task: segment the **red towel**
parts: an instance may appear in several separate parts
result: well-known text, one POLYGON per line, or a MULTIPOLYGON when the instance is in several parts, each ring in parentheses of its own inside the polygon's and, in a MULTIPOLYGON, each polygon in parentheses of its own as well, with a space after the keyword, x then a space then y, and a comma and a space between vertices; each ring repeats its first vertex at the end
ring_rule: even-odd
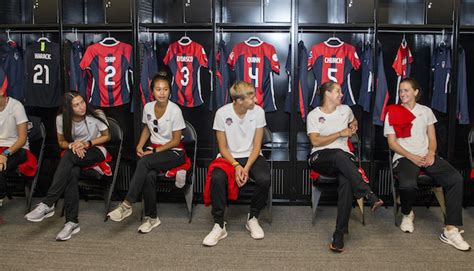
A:
MULTIPOLYGON (((186 151, 184 154, 185 162, 181 165, 177 167, 170 169, 166 171, 165 176, 168 178, 174 178, 179 170, 183 170, 188 171, 191 167, 191 161, 188 156, 187 158, 186 151)), ((160 146, 162 146, 162 144, 151 144, 150 146, 155 149, 156 148, 160 146)), ((177 148, 178 149, 184 150, 184 145, 181 143, 180 143, 177 148)))
POLYGON ((391 105, 387 108, 389 119, 389 123, 394 129, 397 138, 405 138, 411 136, 412 121, 416 118, 414 114, 409 111, 408 109, 401 105, 391 105))
POLYGON ((238 187, 235 180, 235 170, 230 162, 223 158, 217 158, 211 162, 208 168, 208 172, 206 178, 204 193, 204 202, 205 206, 210 205, 211 201, 211 194, 210 190, 211 186, 211 181, 212 173, 215 168, 218 168, 222 170, 226 173, 228 180, 228 200, 236 200, 238 197, 239 188, 238 187))
MULTIPOLYGON (((35 175, 38 168, 38 164, 37 159, 33 153, 32 154, 30 150, 25 150, 26 152, 26 161, 18 166, 18 169, 20 173, 26 176, 31 177, 35 175)), ((8 149, 8 147, 0 147, 0 153, 4 151, 6 149, 8 149)))
MULTIPOLYGON (((91 165, 90 166, 82 167, 82 170, 86 170, 91 169, 95 170, 101 174, 101 175, 112 176, 112 170, 109 164, 107 163, 109 162, 113 159, 112 158, 111 154, 107 151, 106 152, 106 156, 104 160, 91 165)), ((60 154, 60 157, 63 157, 66 150, 62 150, 60 154)))

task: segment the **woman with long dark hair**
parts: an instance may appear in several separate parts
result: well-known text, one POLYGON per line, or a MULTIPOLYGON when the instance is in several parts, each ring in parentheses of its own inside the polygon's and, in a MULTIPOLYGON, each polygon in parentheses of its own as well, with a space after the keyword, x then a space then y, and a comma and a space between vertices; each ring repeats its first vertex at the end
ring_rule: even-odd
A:
POLYGON ((63 99, 63 103, 59 113, 56 119, 57 135, 59 147, 63 150, 61 159, 54 175, 52 184, 48 191, 47 195, 37 206, 34 210, 25 215, 26 219, 33 222, 39 222, 54 215, 54 204, 64 192, 65 212, 66 222, 63 229, 57 235, 56 240, 61 241, 70 239, 72 235, 80 231, 78 218, 79 200, 78 181, 81 168, 95 166, 107 159, 107 150, 102 145, 111 139, 105 114, 100 110, 94 110, 85 101, 79 92, 66 92, 63 99))
MULTIPOLYGON (((137 229, 141 233, 147 233, 162 223, 157 215, 156 200, 156 192, 155 183, 158 172, 173 169, 185 163, 185 152, 182 146, 180 146, 182 131, 186 126, 180 107, 169 100, 171 84, 165 73, 160 73, 153 78, 150 84, 153 96, 155 100, 146 104, 143 111, 142 123, 144 124, 139 141, 136 148, 136 153, 139 158, 136 169, 130 183, 130 187, 124 201, 115 209, 108 214, 109 218, 114 221, 121 221, 132 214, 132 204, 141 200, 140 193, 143 197, 144 201, 145 214, 144 223, 137 229), (151 145, 144 149, 145 145, 149 139, 151 145)), ((184 186, 185 178, 177 176, 177 179, 181 179, 181 184, 176 183, 178 187, 184 186)))
POLYGON ((462 225, 463 178, 457 170, 441 157, 437 155, 437 146, 436 133, 434 124, 438 121, 430 108, 417 103, 421 95, 421 89, 417 81, 411 78, 406 78, 399 83, 399 96, 402 104, 389 106, 387 115, 385 119, 384 134, 387 138, 390 149, 395 152, 393 159, 393 170, 397 177, 401 204, 402 220, 399 228, 404 232, 412 233, 414 229, 414 213, 412 209, 416 196, 417 184, 417 179, 421 169, 437 183, 442 186, 446 197, 446 211, 445 228, 438 238, 443 242, 463 251, 470 250, 470 245, 464 240, 458 227, 462 225))
POLYGON ((342 93, 341 86, 337 83, 333 81, 328 81, 319 87, 318 92, 321 102, 321 106, 317 107, 308 114, 307 121, 307 133, 313 146, 309 160, 309 166, 320 174, 337 176, 338 182, 338 201, 336 227, 330 247, 333 252, 342 252, 344 247, 343 237, 348 231, 348 226, 350 214, 352 207, 353 197, 367 199, 373 211, 382 205, 383 201, 378 198, 372 191, 368 183, 368 180, 362 170, 358 169, 354 162, 354 156, 351 152, 348 143, 348 139, 357 132, 358 124, 350 107, 342 104, 342 93))

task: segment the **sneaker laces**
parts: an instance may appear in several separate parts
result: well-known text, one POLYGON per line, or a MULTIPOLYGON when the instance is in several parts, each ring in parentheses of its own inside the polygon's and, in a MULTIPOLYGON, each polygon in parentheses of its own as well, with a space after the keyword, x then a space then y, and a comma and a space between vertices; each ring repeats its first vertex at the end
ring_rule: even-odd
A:
POLYGON ((457 244, 465 242, 461 234, 464 233, 464 230, 459 231, 458 229, 455 229, 454 232, 450 233, 450 239, 457 244))

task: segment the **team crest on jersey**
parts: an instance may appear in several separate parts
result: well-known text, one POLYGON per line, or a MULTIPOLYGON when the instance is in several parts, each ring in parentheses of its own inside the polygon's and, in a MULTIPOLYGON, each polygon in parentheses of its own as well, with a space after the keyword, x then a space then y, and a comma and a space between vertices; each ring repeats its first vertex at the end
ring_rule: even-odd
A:
POLYGON ((232 118, 228 118, 226 119, 226 123, 228 126, 232 125, 233 121, 232 118))
POLYGON ((320 124, 324 124, 325 122, 325 118, 323 117, 319 117, 318 121, 319 121, 320 124))

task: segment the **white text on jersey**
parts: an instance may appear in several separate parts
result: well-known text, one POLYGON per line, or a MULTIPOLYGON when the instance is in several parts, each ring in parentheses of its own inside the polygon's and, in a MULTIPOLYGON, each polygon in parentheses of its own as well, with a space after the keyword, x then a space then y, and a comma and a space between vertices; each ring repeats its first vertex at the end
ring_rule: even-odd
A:
POLYGON ((260 57, 247 57, 247 62, 250 63, 260 63, 261 61, 260 57))
POLYGON ((35 53, 34 55, 34 59, 40 59, 51 60, 51 54, 43 53, 35 53))
POLYGON ((332 57, 325 57, 324 60, 325 63, 333 64, 333 63, 337 64, 341 64, 343 61, 343 59, 342 58, 332 57))
POLYGON ((193 62, 193 56, 177 56, 177 61, 180 62, 193 62))

